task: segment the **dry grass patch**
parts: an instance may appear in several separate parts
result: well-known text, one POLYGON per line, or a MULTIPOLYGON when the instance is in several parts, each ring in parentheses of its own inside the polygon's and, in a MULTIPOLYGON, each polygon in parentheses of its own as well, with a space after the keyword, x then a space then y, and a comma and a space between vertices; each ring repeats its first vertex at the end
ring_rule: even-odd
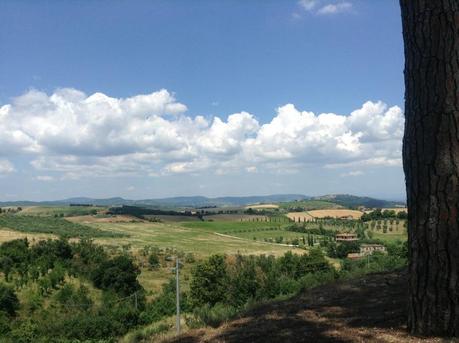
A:
POLYGON ((250 208, 255 209, 272 209, 279 208, 279 205, 275 204, 256 204, 252 205, 249 205, 245 207, 246 209, 250 208))
POLYGON ((20 232, 8 229, 2 228, 0 228, 0 244, 9 241, 17 239, 21 239, 26 238, 30 241, 38 241, 50 239, 55 239, 59 238, 55 235, 51 234, 38 234, 40 233, 35 234, 20 232))
POLYGON ((328 217, 337 218, 345 218, 360 219, 363 214, 363 212, 355 210, 343 209, 327 209, 323 210, 312 210, 307 212, 313 217, 316 218, 324 218, 328 217))

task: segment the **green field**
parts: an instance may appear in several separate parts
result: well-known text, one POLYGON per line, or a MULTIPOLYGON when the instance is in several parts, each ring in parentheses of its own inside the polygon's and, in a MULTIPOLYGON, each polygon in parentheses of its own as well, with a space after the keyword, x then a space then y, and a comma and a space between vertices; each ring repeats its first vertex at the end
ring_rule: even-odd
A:
POLYGON ((237 230, 225 233, 229 235, 246 239, 252 239, 256 238, 256 240, 264 241, 266 239, 275 239, 279 237, 283 237, 284 241, 287 240, 297 239, 302 240, 304 236, 306 239, 307 234, 295 232, 288 231, 280 229, 281 230, 247 231, 242 231, 237 230))
POLYGON ((400 240, 403 241, 407 240, 407 230, 405 226, 406 220, 388 219, 384 219, 380 220, 375 220, 367 222, 366 223, 368 230, 372 232, 373 238, 382 240, 388 242, 400 240))
POLYGON ((156 219, 162 222, 171 223, 192 221, 192 222, 196 221, 200 221, 200 219, 194 216, 190 216, 170 215, 145 215, 142 217, 149 219, 156 219))
POLYGON ((183 226, 189 228, 200 229, 208 231, 223 233, 232 231, 236 230, 240 230, 258 228, 269 228, 274 227, 276 228, 285 226, 290 223, 286 220, 285 222, 270 222, 234 221, 217 221, 209 222, 205 221, 185 223, 181 224, 183 226))
POLYGON ((405 233, 386 233, 373 232, 373 238, 383 240, 381 241, 390 242, 396 241, 398 240, 403 241, 407 240, 407 234, 405 233))
POLYGON ((98 243, 116 245, 130 244, 134 249, 140 249, 146 245, 154 245, 161 248, 174 248, 186 252, 193 253, 198 256, 205 256, 217 253, 233 254, 238 252, 242 254, 273 254, 278 255, 292 249, 281 246, 270 245, 260 242, 224 236, 224 232, 235 227, 254 227, 262 223, 226 222, 221 223, 211 222, 163 223, 95 223, 87 224, 97 229, 129 235, 124 237, 95 239, 98 243))

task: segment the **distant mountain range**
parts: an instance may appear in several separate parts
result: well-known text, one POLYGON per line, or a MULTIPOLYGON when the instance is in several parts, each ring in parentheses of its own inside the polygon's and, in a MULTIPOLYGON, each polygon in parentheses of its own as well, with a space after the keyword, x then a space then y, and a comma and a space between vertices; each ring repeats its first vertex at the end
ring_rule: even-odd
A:
POLYGON ((287 202, 298 200, 322 200, 332 202, 347 207, 355 207, 359 206, 388 208, 405 206, 405 203, 397 201, 391 201, 345 194, 338 194, 319 196, 314 197, 297 194, 274 194, 276 195, 254 196, 228 197, 220 197, 212 198, 201 196, 191 196, 175 197, 156 199, 130 200, 119 197, 99 199, 80 197, 54 201, 39 201, 41 202, 26 201, 0 202, 0 206, 54 206, 76 204, 90 204, 98 206, 118 206, 122 205, 141 206, 160 208, 185 208, 208 207, 214 206, 221 207, 242 206, 251 204, 287 202))

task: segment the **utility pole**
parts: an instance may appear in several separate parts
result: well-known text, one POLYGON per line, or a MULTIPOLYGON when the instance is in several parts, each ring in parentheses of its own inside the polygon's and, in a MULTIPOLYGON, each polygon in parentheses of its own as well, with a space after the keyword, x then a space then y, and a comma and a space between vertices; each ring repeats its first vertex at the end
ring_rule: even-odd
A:
POLYGON ((177 335, 181 334, 180 333, 180 296, 179 277, 179 259, 177 256, 176 261, 176 323, 177 335))

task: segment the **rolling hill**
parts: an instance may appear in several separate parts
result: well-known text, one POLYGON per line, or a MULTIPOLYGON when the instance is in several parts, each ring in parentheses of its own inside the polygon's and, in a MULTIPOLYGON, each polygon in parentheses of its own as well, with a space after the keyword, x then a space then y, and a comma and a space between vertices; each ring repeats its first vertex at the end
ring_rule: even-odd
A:
POLYGON ((188 196, 152 199, 133 200, 116 197, 102 199, 98 199, 86 197, 78 197, 52 201, 12 201, 0 202, 0 206, 58 206, 74 204, 91 204, 97 206, 114 206, 118 205, 145 206, 159 208, 192 208, 210 206, 222 207, 237 206, 243 206, 252 204, 269 203, 280 203, 307 200, 325 201, 343 206, 352 208, 358 206, 387 208, 392 207, 401 207, 406 205, 403 202, 391 201, 345 194, 340 194, 326 195, 314 197, 298 194, 276 194, 274 195, 250 196, 242 196, 238 197, 234 196, 212 198, 203 196, 188 196))

